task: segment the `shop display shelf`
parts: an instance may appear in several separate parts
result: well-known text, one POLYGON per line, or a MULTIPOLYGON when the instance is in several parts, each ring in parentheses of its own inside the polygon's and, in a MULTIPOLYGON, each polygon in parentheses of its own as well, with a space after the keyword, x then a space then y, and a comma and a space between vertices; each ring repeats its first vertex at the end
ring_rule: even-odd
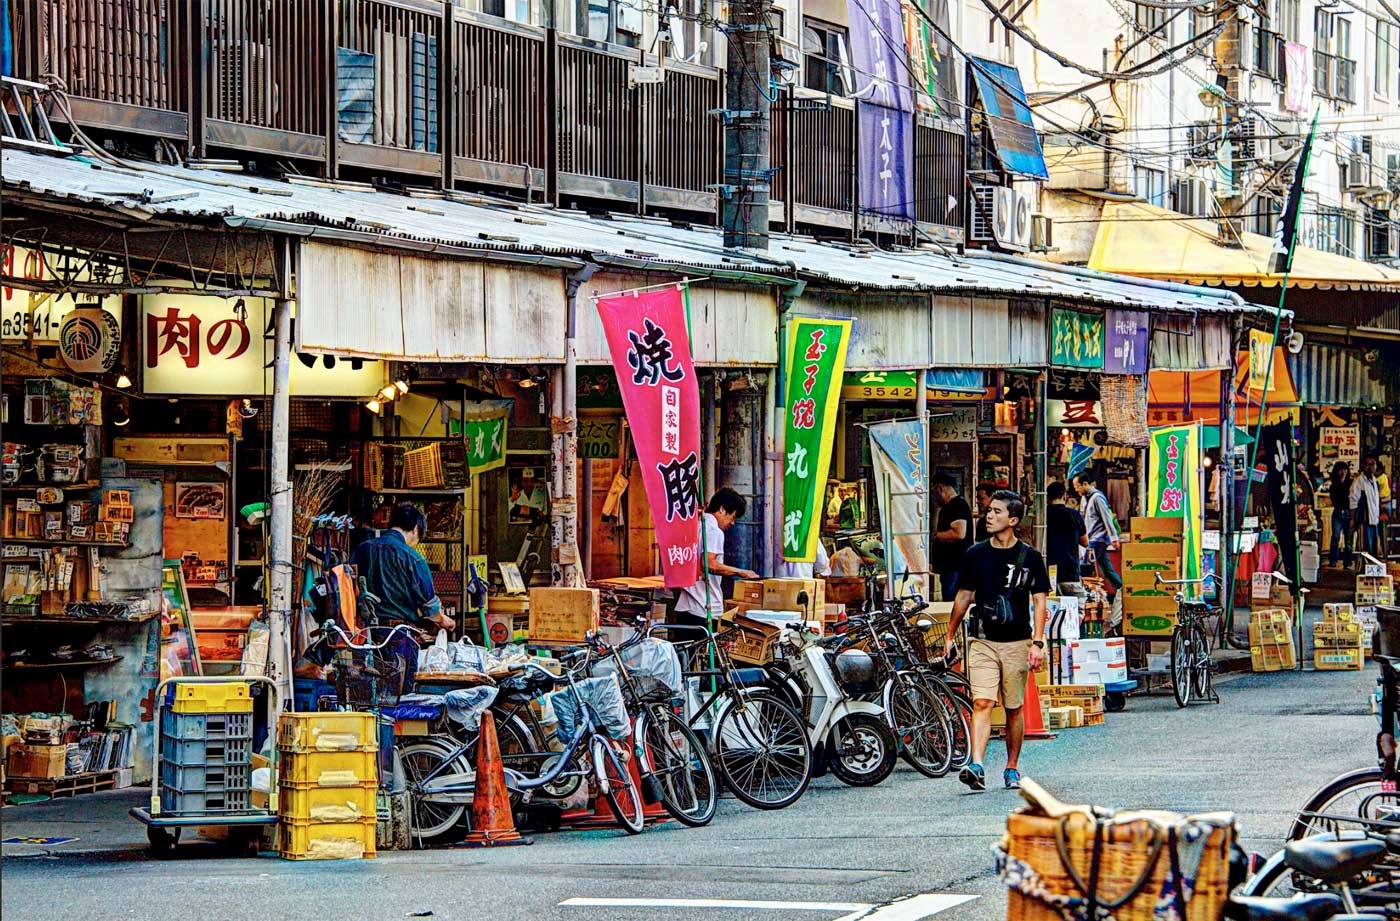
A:
POLYGON ((72 483, 7 484, 3 485, 4 490, 17 492, 24 491, 34 491, 45 488, 55 488, 67 490, 88 490, 100 488, 102 484, 100 480, 91 480, 72 483))
POLYGON ((112 656, 114 657, 103 659, 73 660, 36 663, 5 664, 6 670, 28 670, 82 668, 104 666, 112 664, 121 660, 123 656, 112 656))
POLYGON ((32 625, 36 626, 105 625, 135 625, 143 623, 155 617, 158 612, 151 611, 136 618, 98 618, 31 616, 14 614, 0 615, 0 624, 7 626, 32 625))
POLYGON ((127 548, 130 544, 122 542, 70 539, 24 538, 16 537, 0 538, 0 542, 23 545, 56 546, 87 546, 121 548, 127 548))

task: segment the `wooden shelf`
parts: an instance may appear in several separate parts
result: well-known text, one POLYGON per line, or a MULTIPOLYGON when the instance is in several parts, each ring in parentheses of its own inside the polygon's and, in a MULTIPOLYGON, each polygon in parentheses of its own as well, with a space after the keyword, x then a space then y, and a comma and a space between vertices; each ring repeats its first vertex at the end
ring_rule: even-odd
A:
POLYGON ((87 490, 101 488, 101 480, 70 483, 20 484, 4 484, 3 489, 7 491, 34 491, 45 488, 55 488, 65 490, 87 490))
POLYGON ((88 546, 122 548, 130 547, 129 543, 71 539, 48 539, 7 537, 0 539, 0 543, 6 543, 26 545, 57 546, 88 546))
POLYGON ((24 663, 12 665, 4 665, 5 670, 31 670, 54 669, 82 668, 103 666, 112 664, 121 660, 123 656, 115 656, 107 659, 73 660, 58 662, 32 663, 24 663))
POLYGON ((449 495, 462 495, 466 492, 466 488, 447 488, 383 488, 372 491, 377 493, 388 494, 449 495))
POLYGON ((12 615, 0 616, 0 624, 7 626, 35 625, 40 626, 75 625, 136 625, 144 623, 154 618, 158 612, 152 612, 135 619, 59 617, 12 615))

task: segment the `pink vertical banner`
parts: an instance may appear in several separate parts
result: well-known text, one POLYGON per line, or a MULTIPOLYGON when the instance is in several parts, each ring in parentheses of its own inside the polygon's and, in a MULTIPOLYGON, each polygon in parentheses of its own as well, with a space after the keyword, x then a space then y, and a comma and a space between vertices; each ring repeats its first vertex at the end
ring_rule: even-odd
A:
POLYGON ((699 580, 699 519, 704 507, 700 479, 700 415, 698 386, 692 357, 686 313, 686 291, 680 286, 599 298, 597 304, 632 435, 653 520, 666 587, 678 588, 693 585, 699 580))

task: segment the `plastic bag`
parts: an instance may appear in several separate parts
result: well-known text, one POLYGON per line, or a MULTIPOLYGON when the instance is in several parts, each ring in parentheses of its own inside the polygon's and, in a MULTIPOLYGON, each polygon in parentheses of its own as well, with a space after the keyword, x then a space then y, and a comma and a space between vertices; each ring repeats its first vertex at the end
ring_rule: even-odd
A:
POLYGON ((481 722, 481 714, 491 705, 498 693, 496 687, 483 686, 450 690, 444 695, 448 716, 468 733, 477 731, 481 722))
POLYGON ((831 556, 830 563, 830 575, 836 577, 856 577, 860 575, 861 559, 857 552, 846 546, 831 556))
POLYGON ((510 644, 499 648, 485 651, 485 663, 489 670, 504 669, 514 665, 519 665, 532 661, 524 644, 510 644))
POLYGON ((442 673, 451 671, 453 658, 448 648, 449 644, 446 632, 439 632, 433 643, 420 655, 418 669, 418 673, 442 673))
POLYGON ((446 632, 439 632, 433 643, 424 650, 420 656, 418 672, 433 674, 472 672, 486 674, 489 657, 488 651, 465 640, 453 643, 449 642, 446 632))
MULTIPOLYGON (((682 688, 682 667, 674 646, 671 642, 657 638, 646 638, 637 645, 624 650, 619 654, 627 667, 635 676, 652 678, 660 682, 674 693, 682 688)), ((592 671, 595 676, 609 675, 616 673, 616 661, 610 658, 597 663, 592 671)))
MULTIPOLYGON (((631 723, 616 676, 611 675, 581 679, 575 682, 579 695, 587 705, 591 707, 598 721, 600 729, 614 739, 625 740, 630 736, 631 723)), ((578 704, 572 691, 567 687, 548 696, 558 720, 559 726, 558 732, 561 740, 569 740, 579 724, 578 704)))

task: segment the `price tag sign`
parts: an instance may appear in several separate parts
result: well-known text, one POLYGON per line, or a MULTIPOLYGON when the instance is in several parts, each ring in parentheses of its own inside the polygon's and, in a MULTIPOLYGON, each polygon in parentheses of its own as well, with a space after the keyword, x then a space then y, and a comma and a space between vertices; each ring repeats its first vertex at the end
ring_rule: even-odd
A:
POLYGON ((1267 572, 1257 572, 1253 574, 1251 597, 1256 600, 1267 600, 1270 598, 1273 579, 1271 573, 1267 572))
POLYGON ((1202 536, 1202 549, 1208 551, 1219 550, 1221 546, 1221 532, 1217 530, 1205 530, 1202 536))

